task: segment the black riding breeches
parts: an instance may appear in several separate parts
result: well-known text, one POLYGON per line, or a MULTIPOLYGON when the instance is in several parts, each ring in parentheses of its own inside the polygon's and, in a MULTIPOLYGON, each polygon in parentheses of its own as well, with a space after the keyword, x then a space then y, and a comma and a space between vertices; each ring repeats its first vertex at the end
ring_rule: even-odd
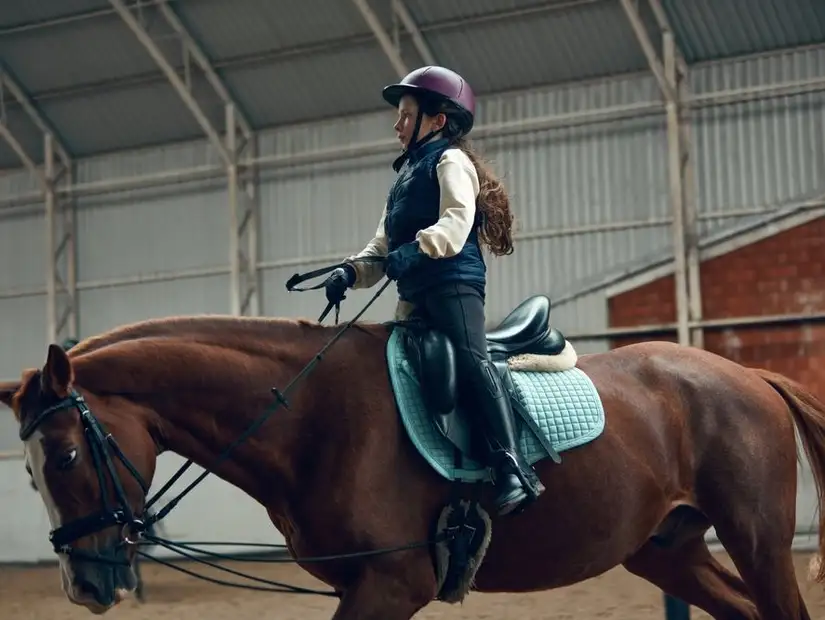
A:
POLYGON ((471 398, 488 389, 487 370, 482 363, 489 358, 487 352, 484 303, 481 293, 473 287, 458 283, 451 283, 428 289, 426 294, 415 300, 415 314, 423 318, 429 326, 438 330, 449 338, 454 347, 458 386, 462 402, 467 397, 471 398))

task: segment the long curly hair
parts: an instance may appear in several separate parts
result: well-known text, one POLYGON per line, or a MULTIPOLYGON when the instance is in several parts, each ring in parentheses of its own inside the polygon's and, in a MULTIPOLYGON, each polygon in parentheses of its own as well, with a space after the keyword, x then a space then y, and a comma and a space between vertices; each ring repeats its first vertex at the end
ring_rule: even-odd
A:
POLYGON ((480 189, 475 205, 483 218, 478 231, 480 242, 488 247, 491 253, 497 256, 505 256, 514 252, 512 228, 514 220, 509 197, 503 183, 492 170, 489 164, 475 150, 465 135, 466 120, 463 113, 450 103, 423 97, 418 100, 422 111, 429 116, 433 117, 440 113, 444 113, 447 119, 442 131, 443 137, 449 140, 450 145, 459 148, 469 157, 475 168, 478 176, 480 189))

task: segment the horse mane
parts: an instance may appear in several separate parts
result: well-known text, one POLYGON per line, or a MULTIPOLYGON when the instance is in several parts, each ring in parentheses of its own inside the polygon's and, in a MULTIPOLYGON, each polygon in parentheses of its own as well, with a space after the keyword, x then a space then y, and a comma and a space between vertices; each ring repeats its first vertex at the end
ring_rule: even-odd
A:
MULTIPOLYGON (((227 366, 247 369, 245 373, 235 373, 242 382, 261 371, 255 361, 293 358, 305 364, 341 327, 301 318, 263 317, 245 317, 206 314, 148 319, 117 327, 101 334, 84 339, 66 352, 75 367, 78 381, 89 389, 110 393, 147 393, 147 386, 152 385, 155 392, 182 378, 169 375, 168 368, 174 360, 178 366, 201 371, 187 375, 184 382, 194 388, 203 389, 227 379, 227 366)), ((351 331, 379 335, 383 329, 380 324, 359 324, 351 331)))
MULTIPOLYGON (((147 395, 159 392, 177 380, 176 389, 180 389, 180 380, 197 389, 209 389, 232 374, 241 382, 267 369, 254 361, 297 360, 301 364, 308 362, 342 327, 301 318, 265 317, 244 317, 214 314, 172 316, 143 320, 116 327, 100 334, 83 339, 66 352, 72 362, 77 383, 100 394, 147 395), (201 372, 181 377, 170 376, 168 369, 171 361, 184 362, 177 367, 199 368, 201 372), (246 368, 246 373, 226 373, 227 365, 246 368)), ((386 327, 380 323, 356 322, 341 340, 349 340, 358 334, 369 337, 373 343, 387 337, 386 327)), ((40 375, 40 368, 28 368, 23 371, 15 393, 11 397, 11 407, 18 421, 18 405, 32 387, 32 381, 40 375)))
POLYGON ((199 314, 165 317, 142 320, 116 327, 97 335, 82 340, 68 351, 69 358, 76 358, 112 345, 134 340, 153 338, 184 338, 205 339, 210 341, 221 340, 227 344, 243 336, 276 337, 282 333, 285 328, 297 328, 303 331, 326 333, 330 327, 301 318, 294 319, 277 317, 242 317, 227 315, 199 314))

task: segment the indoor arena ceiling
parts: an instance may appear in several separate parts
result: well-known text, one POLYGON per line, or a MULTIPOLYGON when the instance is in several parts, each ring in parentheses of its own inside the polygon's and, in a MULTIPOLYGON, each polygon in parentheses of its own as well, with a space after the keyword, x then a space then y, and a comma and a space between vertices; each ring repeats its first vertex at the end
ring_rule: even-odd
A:
MULTIPOLYGON (((0 3, 0 57, 2 73, 3 138, 0 142, 0 168, 21 167, 20 150, 35 163, 43 162, 43 129, 51 131, 68 158, 204 137, 206 125, 224 131, 225 101, 232 101, 250 130, 380 109, 380 89, 405 71, 430 62, 447 65, 465 75, 479 94, 647 70, 647 63, 621 0, 234 0, 29 0, 0 3)), ((825 3, 815 0, 660 0, 660 5, 688 64, 757 52, 825 42, 825 3)), ((657 19, 646 0, 631 0, 654 37, 657 19)))

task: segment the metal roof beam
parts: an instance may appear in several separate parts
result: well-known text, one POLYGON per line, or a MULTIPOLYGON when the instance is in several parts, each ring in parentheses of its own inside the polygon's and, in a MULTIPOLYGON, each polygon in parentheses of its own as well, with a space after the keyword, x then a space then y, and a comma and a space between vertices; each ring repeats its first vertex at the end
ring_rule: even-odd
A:
POLYGON ((430 65, 434 65, 438 64, 430 47, 424 38, 422 33, 416 21, 413 17, 403 0, 392 0, 392 9, 412 38, 414 46, 426 64, 430 65))
POLYGON ((47 260, 46 283, 46 336, 48 342, 58 342, 68 337, 76 337, 77 331, 75 224, 75 208, 71 192, 73 171, 72 160, 65 146, 57 139, 53 130, 48 122, 32 103, 25 90, 10 73, 7 67, 0 65, 0 94, 8 89, 26 114, 43 134, 43 168, 38 167, 8 127, 4 109, 0 126, 0 136, 8 143, 41 186, 43 203, 47 260))
MULTIPOLYGON (((257 316, 261 315, 261 304, 259 275, 257 266, 259 261, 259 220, 260 212, 258 182, 258 171, 257 166, 238 164, 227 167, 228 182, 227 190, 229 213, 230 279, 230 306, 232 315, 257 316)), ((248 140, 244 145, 238 145, 236 110, 231 103, 226 105, 225 114, 227 148, 234 153, 245 155, 247 161, 254 160, 257 154, 257 139, 248 140)))
POLYGON ((352 0, 373 33, 396 73, 401 77, 405 76, 409 71, 398 49, 393 43, 389 35, 372 9, 367 0, 352 0))
POLYGON ((675 101, 677 96, 676 85, 670 82, 666 74, 663 62, 656 50, 638 11, 638 0, 620 0, 623 9, 641 47, 650 68, 666 100, 670 102, 675 101))
POLYGON ((0 123, 0 136, 9 146, 15 153, 29 172, 36 177, 44 191, 48 186, 45 175, 29 155, 11 131, 5 121, 5 118, 0 123))
POLYGON ((258 230, 257 169, 253 162, 257 152, 256 137, 248 119, 241 111, 199 44, 165 0, 158 3, 158 10, 182 43, 186 68, 190 59, 201 69, 207 81, 224 104, 225 114, 224 140, 217 128, 210 121, 184 82, 147 32, 121 0, 109 0, 115 9, 155 61, 189 109, 223 159, 227 180, 227 197, 230 216, 230 307, 234 315, 259 315, 260 303, 257 268, 258 230))
POLYGON ((201 46, 185 26, 179 17, 166 0, 159 0, 158 9, 168 23, 179 36, 187 52, 199 67, 207 80, 225 105, 232 104, 234 111, 234 118, 246 140, 251 139, 253 129, 246 115, 241 111, 241 107, 238 102, 229 92, 223 81, 217 74, 213 65, 204 52, 201 46))
POLYGON ((667 130, 667 148, 670 200, 673 211, 672 234, 675 268, 676 305, 679 343, 703 347, 702 329, 693 327, 702 320, 702 301, 699 267, 698 233, 698 217, 695 198, 695 175, 693 159, 692 133, 689 114, 688 70, 683 56, 678 48, 665 11, 659 0, 647 0, 653 13, 662 43, 662 57, 658 54, 639 12, 639 3, 644 0, 619 0, 665 99, 667 130))
POLYGON ((65 144, 56 137, 56 133, 51 124, 34 105, 30 96, 13 75, 8 67, 0 60, 0 91, 8 90, 20 105, 24 112, 43 134, 51 134, 54 143, 54 147, 63 164, 68 169, 71 165, 71 157, 65 144))
POLYGON ((46 248, 48 258, 46 280, 47 314, 47 342, 57 343, 69 338, 76 338, 78 330, 77 280, 76 266, 77 262, 76 247, 76 209, 73 194, 59 192, 59 183, 71 188, 73 171, 71 167, 60 170, 55 158, 56 144, 52 133, 44 133, 44 173, 47 185, 44 191, 46 237, 46 248))
MULTIPOLYGON (((670 32, 674 39, 675 44, 675 35, 673 35, 673 30, 666 12, 660 0, 648 0, 648 1, 658 25, 663 34, 670 32)), ((677 68, 683 75, 687 75, 688 67, 682 51, 676 44, 675 48, 676 56, 676 64, 677 68)))
POLYGON ((193 115, 195 119, 219 154, 227 167, 234 165, 235 157, 226 147, 218 131, 208 118, 201 107, 168 60, 163 54, 144 27, 137 20, 123 0, 109 0, 109 2, 138 40, 146 49, 193 115))

